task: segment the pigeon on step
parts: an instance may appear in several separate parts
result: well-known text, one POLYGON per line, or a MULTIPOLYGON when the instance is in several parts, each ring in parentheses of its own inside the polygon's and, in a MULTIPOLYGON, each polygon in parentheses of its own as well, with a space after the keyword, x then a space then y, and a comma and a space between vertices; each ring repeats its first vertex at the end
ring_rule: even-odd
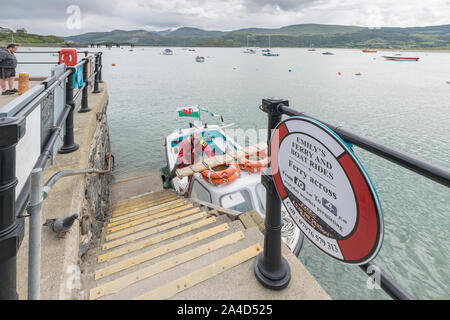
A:
POLYGON ((58 238, 64 238, 66 233, 69 232, 69 231, 75 220, 78 220, 78 214, 73 214, 73 215, 61 218, 53 219, 47 219, 47 221, 42 225, 44 226, 48 226, 51 230, 57 234, 58 238))

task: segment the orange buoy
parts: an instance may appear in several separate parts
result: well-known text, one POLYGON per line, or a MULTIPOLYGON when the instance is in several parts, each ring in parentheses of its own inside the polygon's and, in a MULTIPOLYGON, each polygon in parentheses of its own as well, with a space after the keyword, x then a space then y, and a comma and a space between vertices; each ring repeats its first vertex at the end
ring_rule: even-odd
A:
POLYGON ((22 95, 23 94, 29 90, 29 73, 27 72, 20 72, 19 74, 18 95, 22 95))
POLYGON ((340 72, 338 72, 338 75, 342 75, 342 73, 340 72))
POLYGON ((65 64, 68 66, 73 66, 77 65, 78 61, 78 53, 76 49, 61 49, 60 53, 59 54, 59 63, 61 64, 65 64))
POLYGON ((112 64, 112 66, 116 66, 116 64, 112 64))
POLYGON ((264 169, 268 167, 268 158, 266 153, 262 153, 257 155, 260 159, 261 160, 249 160, 249 159, 245 157, 241 159, 239 163, 240 169, 245 171, 248 172, 255 173, 259 173, 264 169))
POLYGON ((237 163, 238 162, 233 162, 227 166, 229 167, 225 169, 220 171, 215 171, 211 169, 204 170, 202 173, 203 178, 207 181, 213 184, 218 185, 222 184, 229 183, 237 179, 240 175, 240 169, 237 163))

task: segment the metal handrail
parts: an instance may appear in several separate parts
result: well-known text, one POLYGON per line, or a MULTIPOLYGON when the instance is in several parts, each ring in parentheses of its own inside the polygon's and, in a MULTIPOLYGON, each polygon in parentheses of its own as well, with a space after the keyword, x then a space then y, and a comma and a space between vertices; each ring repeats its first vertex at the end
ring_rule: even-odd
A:
MULTIPOLYGON (((88 112, 88 82, 94 79, 94 93, 100 93, 99 84, 101 80, 101 52, 97 52, 92 56, 87 57, 87 52, 85 52, 86 57, 73 67, 68 67, 61 75, 48 77, 36 89, 32 89, 10 105, 0 119, 0 130, 1 144, 0 148, 1 158, 9 160, 2 163, 0 185, 3 195, 0 199, 1 214, 2 216, 0 228, 0 270, 0 299, 17 299, 16 278, 16 258, 17 252, 23 238, 23 219, 22 213, 26 207, 31 195, 29 187, 37 181, 32 181, 31 176, 27 178, 21 192, 15 197, 17 181, 16 174, 16 144, 24 136, 26 129, 26 117, 36 109, 44 99, 50 95, 61 82, 66 82, 65 108, 59 115, 58 121, 49 131, 49 136, 41 148, 41 153, 34 166, 34 172, 41 172, 45 167, 48 160, 52 157, 55 146, 59 139, 60 133, 65 123, 64 144, 58 152, 67 153, 77 150, 78 146, 74 141, 74 119, 75 99, 82 95, 81 107, 80 112, 88 112), (74 73, 79 67, 83 68, 83 85, 74 95, 74 73), (95 60, 95 70, 91 77, 87 77, 89 62, 95 60), (17 239, 17 243, 9 240, 12 238, 17 239)), ((111 169, 111 155, 107 170, 95 170, 85 173, 105 173, 111 169)), ((33 211, 33 205, 40 199, 32 199, 31 211, 33 211)), ((28 62, 25 64, 43 64, 47 62, 28 62)), ((39 280, 38 276, 31 279, 32 284, 39 280)), ((35 223, 32 228, 40 228, 40 223, 35 223)), ((30 238, 36 239, 36 235, 30 233, 30 238)), ((34 221, 40 221, 39 217, 35 217, 34 221)))
POLYGON ((278 110, 285 115, 294 116, 304 116, 319 121, 338 134, 342 139, 351 143, 385 159, 410 170, 423 176, 447 187, 450 187, 450 170, 442 167, 437 166, 422 160, 414 156, 408 154, 383 145, 379 143, 350 131, 340 126, 336 126, 309 116, 302 112, 299 112, 280 103, 278 110))

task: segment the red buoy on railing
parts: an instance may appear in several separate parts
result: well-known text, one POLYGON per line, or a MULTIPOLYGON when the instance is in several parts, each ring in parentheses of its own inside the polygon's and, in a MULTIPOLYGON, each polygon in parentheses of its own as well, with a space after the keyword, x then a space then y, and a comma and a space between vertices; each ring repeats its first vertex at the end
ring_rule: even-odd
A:
POLYGON ((77 54, 78 54, 76 49, 61 49, 60 53, 59 54, 59 63, 62 64, 66 64, 66 66, 74 66, 78 63, 78 59, 77 54))

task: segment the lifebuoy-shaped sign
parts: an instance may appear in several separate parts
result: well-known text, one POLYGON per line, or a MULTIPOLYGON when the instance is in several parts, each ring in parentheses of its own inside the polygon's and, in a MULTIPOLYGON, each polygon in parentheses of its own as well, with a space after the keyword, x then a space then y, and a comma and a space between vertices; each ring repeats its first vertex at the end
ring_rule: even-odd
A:
POLYGON ((359 265, 367 263, 375 257, 381 248, 384 230, 382 209, 375 189, 367 173, 348 145, 335 133, 321 123, 305 117, 292 117, 279 124, 273 134, 271 142, 271 166, 277 191, 290 216, 307 237, 322 251, 340 261, 351 264, 359 265))

